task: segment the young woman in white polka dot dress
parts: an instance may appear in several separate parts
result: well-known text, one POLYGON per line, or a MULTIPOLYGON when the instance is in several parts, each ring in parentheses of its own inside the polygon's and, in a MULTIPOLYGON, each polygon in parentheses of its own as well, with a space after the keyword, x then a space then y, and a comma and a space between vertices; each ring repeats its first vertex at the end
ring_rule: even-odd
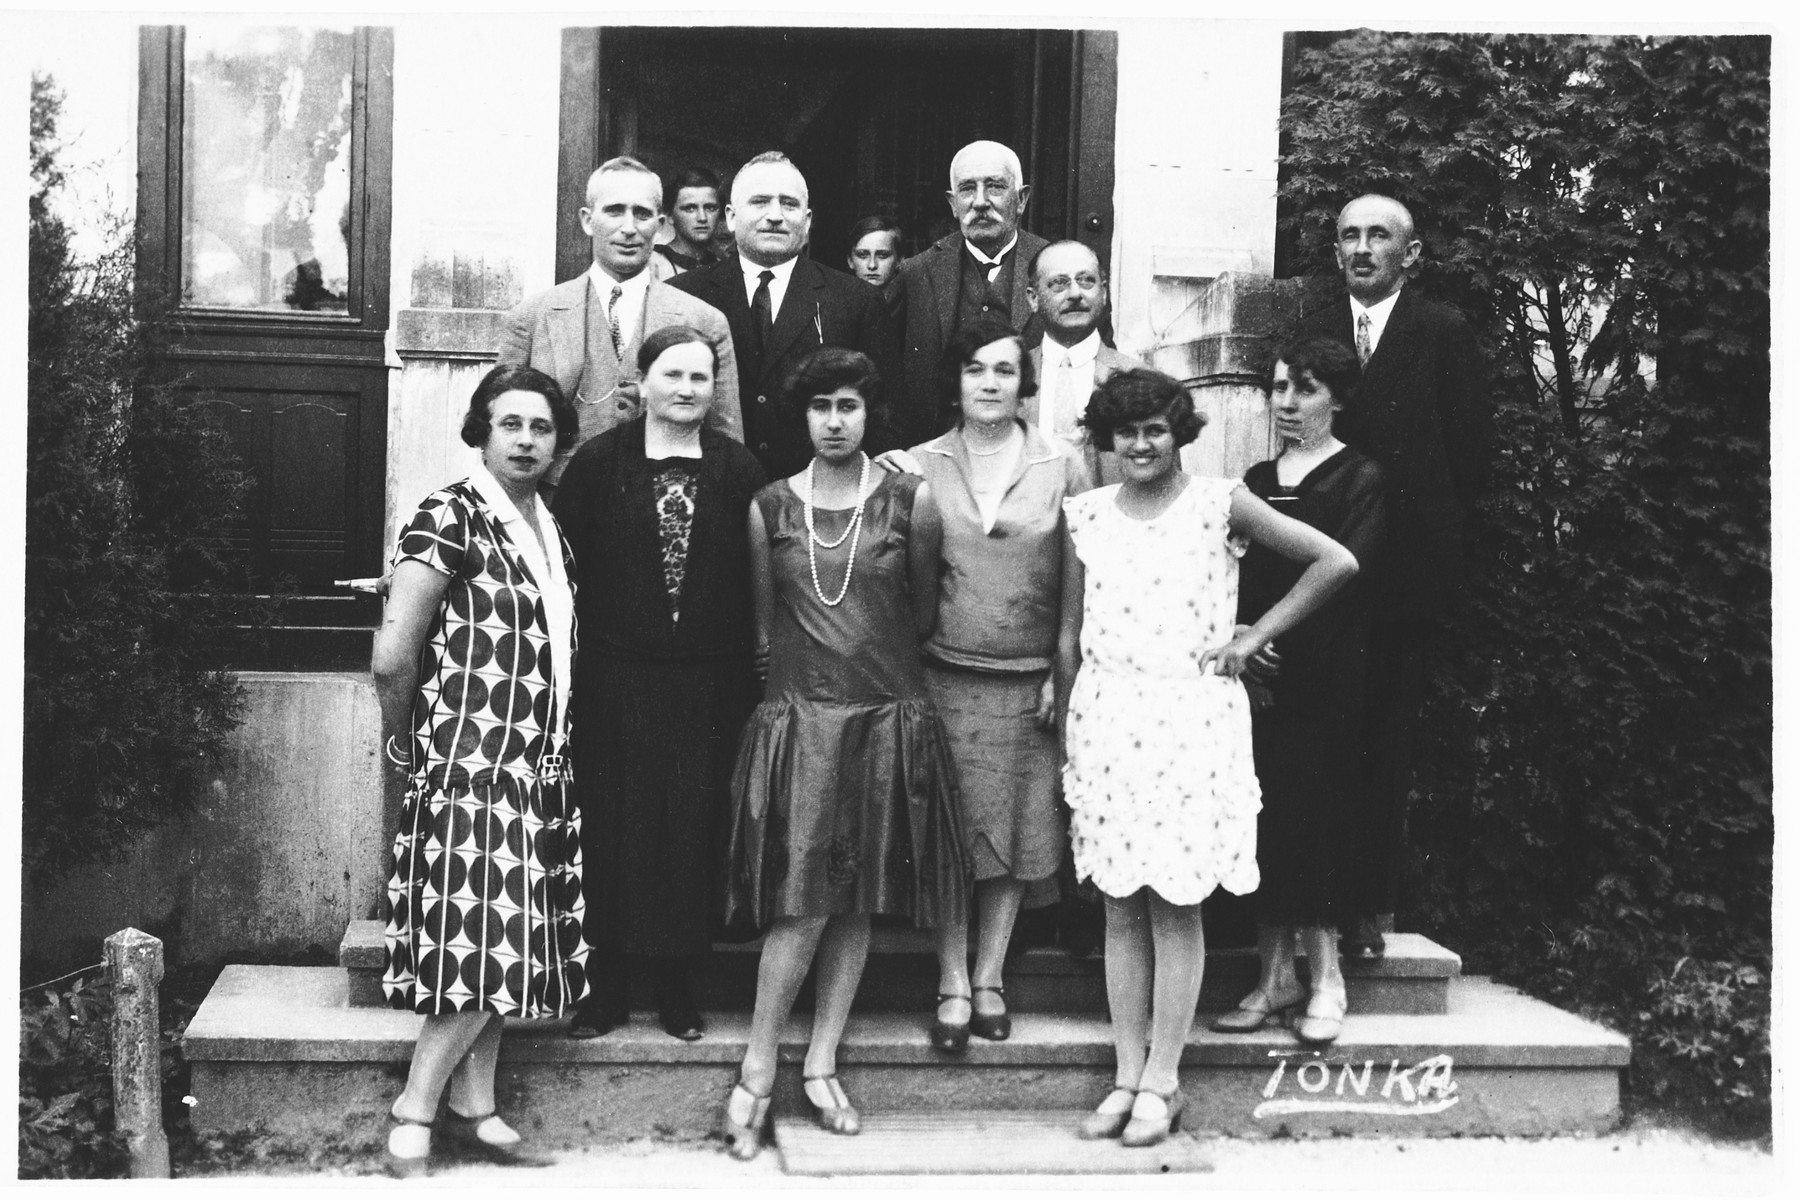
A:
POLYGON ((1203 421, 1180 383, 1152 369, 1117 372, 1096 390, 1083 420, 1098 448, 1118 450, 1123 482, 1066 500, 1065 594, 1084 600, 1064 607, 1058 670, 1074 865, 1105 895, 1105 970, 1117 1057, 1115 1088, 1083 1125, 1084 1137, 1121 1137, 1128 1145, 1154 1145, 1178 1125, 1183 1104, 1176 1072, 1195 1012, 1205 956, 1199 904, 1218 885, 1240 895, 1256 889, 1255 836, 1260 792, 1252 760, 1250 711, 1239 676, 1248 662, 1356 573, 1358 563, 1343 547, 1301 522, 1282 516, 1234 480, 1188 476, 1180 467, 1179 449, 1197 437, 1203 421), (1307 566, 1297 583, 1253 626, 1236 629, 1237 559, 1247 538, 1307 566))

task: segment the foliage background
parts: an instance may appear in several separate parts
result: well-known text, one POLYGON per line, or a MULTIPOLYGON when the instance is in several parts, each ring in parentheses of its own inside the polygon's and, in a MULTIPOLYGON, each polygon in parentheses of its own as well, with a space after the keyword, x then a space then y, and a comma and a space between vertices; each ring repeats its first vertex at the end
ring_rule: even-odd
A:
POLYGON ((63 178, 57 163, 59 92, 40 75, 32 80, 28 276, 28 394, 22 825, 23 860, 30 884, 42 887, 71 866, 117 856, 140 833, 191 802, 197 768, 215 758, 238 719, 241 700, 236 680, 210 666, 235 614, 225 536, 247 483, 222 432, 170 384, 151 382, 155 303, 135 300, 129 230, 116 228, 105 251, 90 261, 76 256, 53 201, 63 178))
POLYGON ((1461 950, 1472 963, 1602 1019, 1634 1037, 1633 1088, 1757 1130, 1769 1124, 1772 836, 1769 425, 1769 38, 1755 37, 1593 38, 1510 35, 1393 35, 1362 31, 1305 55, 1284 106, 1283 223, 1317 300, 1340 291, 1330 252, 1337 209, 1364 191, 1391 194, 1412 208, 1426 251, 1415 284, 1468 316, 1489 357, 1499 430, 1495 475, 1472 541, 1470 574, 1427 705, 1410 824, 1417 867, 1402 920, 1461 950))

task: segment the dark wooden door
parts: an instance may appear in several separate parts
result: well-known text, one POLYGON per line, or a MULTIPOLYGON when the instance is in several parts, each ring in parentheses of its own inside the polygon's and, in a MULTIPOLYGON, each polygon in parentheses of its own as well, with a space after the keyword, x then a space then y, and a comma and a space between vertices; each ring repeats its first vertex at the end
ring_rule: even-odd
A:
POLYGON ((138 271, 146 308, 168 323, 164 367, 195 400, 216 411, 254 482, 234 529, 234 546, 256 587, 348 599, 332 580, 380 573, 386 467, 388 272, 393 45, 389 29, 274 26, 236 32, 197 27, 146 27, 141 34, 138 271))
POLYGON ((950 158, 959 147, 980 137, 1002 141, 1017 149, 1034 192, 1024 225, 1046 237, 1083 237, 1106 259, 1110 252, 1116 33, 1054 30, 731 28, 695 29, 612 27, 564 30, 561 170, 558 203, 558 279, 585 271, 591 253, 575 219, 588 172, 614 154, 633 154, 664 174, 689 166, 708 167, 726 180, 752 154, 775 148, 791 156, 809 181, 813 213, 812 256, 842 268, 851 223, 876 213, 898 220, 905 234, 904 253, 914 253, 954 227, 945 196, 950 158))

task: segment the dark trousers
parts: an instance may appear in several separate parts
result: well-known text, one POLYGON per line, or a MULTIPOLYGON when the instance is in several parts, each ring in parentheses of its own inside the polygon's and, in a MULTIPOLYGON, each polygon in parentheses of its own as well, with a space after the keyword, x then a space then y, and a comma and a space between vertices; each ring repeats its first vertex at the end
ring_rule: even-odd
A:
POLYGON ((1366 696, 1361 733, 1362 768, 1352 903, 1359 917, 1396 911, 1399 875, 1406 855, 1405 817, 1413 775, 1414 744, 1429 669, 1440 629, 1433 620, 1373 624, 1371 628, 1366 671, 1366 696))

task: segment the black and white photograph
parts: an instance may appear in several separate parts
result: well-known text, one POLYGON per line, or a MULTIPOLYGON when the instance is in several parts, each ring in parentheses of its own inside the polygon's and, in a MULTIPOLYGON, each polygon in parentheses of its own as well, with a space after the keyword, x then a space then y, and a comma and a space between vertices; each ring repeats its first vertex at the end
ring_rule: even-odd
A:
POLYGON ((1769 13, 1594 5, 1509 11, 1012 3, 935 11, 716 2, 698 9, 41 11, 0 16, 29 130, 28 234, 7 244, 26 298, 10 308, 29 407, 9 491, 25 514, 6 600, 21 624, 2 758, 20 799, 0 943, 19 953, 17 1180, 229 1180, 250 1187, 1047 1190, 1765 1195, 1789 1173, 1778 1025, 1773 463, 1780 275, 1773 77, 1788 36, 1769 13))

